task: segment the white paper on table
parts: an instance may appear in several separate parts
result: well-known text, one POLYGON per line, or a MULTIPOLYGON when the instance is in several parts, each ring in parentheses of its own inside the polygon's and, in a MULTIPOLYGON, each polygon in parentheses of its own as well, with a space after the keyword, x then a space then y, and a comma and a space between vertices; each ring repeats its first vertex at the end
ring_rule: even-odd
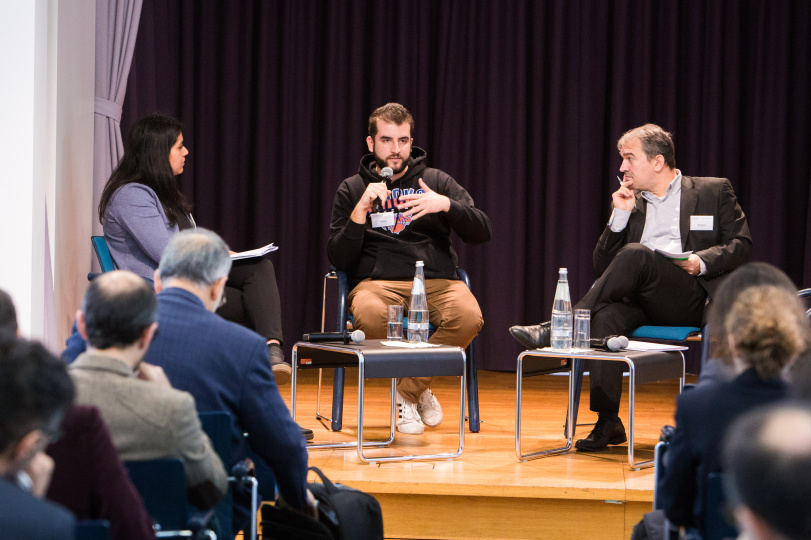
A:
POLYGON ((671 253, 660 249, 655 249, 654 251, 660 254, 669 259, 674 260, 687 260, 692 253, 692 251, 684 252, 675 252, 671 253))
POLYGON ((234 253, 230 256, 231 260, 237 260, 262 256, 268 253, 278 250, 278 246, 276 246, 272 243, 265 246, 252 250, 234 253))
POLYGON ((422 342, 418 343, 411 343, 407 341, 396 341, 384 340, 381 341, 382 345, 391 347, 408 348, 424 348, 439 347, 439 344, 434 344, 422 342))
POLYGON ((628 346, 623 350, 638 351, 660 351, 683 350, 688 349, 685 346, 654 343, 630 340, 628 346))

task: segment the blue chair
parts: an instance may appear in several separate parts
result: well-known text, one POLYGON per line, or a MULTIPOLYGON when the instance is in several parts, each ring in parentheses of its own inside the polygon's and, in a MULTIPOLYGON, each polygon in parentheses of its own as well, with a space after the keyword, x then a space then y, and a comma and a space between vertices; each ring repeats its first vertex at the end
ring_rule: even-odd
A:
MULTIPOLYGON (((215 450, 226 468, 233 461, 231 430, 233 419, 227 411, 199 412, 202 428, 209 438, 215 450)), ((250 485, 252 502, 250 535, 245 538, 255 539, 257 530, 258 492, 258 482, 237 464, 232 470, 228 479, 230 484, 236 484, 240 483, 250 485)), ((222 531, 233 531, 233 495, 230 490, 215 507, 215 512, 222 531)), ((258 468, 261 462, 255 460, 258 468)), ((274 485, 273 479, 269 484, 274 485)))
POLYGON ((111 540, 111 530, 109 521, 105 520, 79 520, 76 524, 76 540, 111 540))
MULTIPOLYGON (((324 286, 322 300, 322 319, 321 330, 325 329, 327 279, 336 279, 338 286, 338 298, 336 331, 343 331, 347 329, 347 324, 353 324, 348 308, 348 295, 352 289, 352 285, 346 273, 332 269, 324 276, 324 286)), ((477 372, 475 358, 475 339, 468 346, 465 351, 467 361, 466 370, 468 409, 468 427, 470 432, 475 433, 480 432, 480 425, 477 372)), ((319 372, 319 377, 316 416, 320 419, 330 422, 332 431, 340 431, 342 427, 343 399, 345 376, 345 368, 334 369, 333 387, 332 418, 325 417, 320 412, 321 376, 319 372)), ((457 276, 470 290, 471 286, 468 274, 462 269, 457 267, 457 276)), ((403 320, 404 331, 407 327, 407 320, 403 320)), ((432 331, 436 328, 432 325, 428 328, 432 331)))
POLYGON ((205 528, 209 515, 201 520, 188 518, 192 510, 187 502, 187 491, 184 466, 182 460, 175 458, 161 458, 163 459, 125 462, 130 478, 143 500, 146 509, 153 521, 157 538, 186 538, 193 537, 201 531, 206 534, 205 528))
MULTIPOLYGON (((91 236, 91 243, 93 248, 101 269, 101 273, 112 271, 117 269, 106 242, 103 236, 91 236)), ((99 273, 92 272, 87 276, 89 282, 99 275, 99 273)))

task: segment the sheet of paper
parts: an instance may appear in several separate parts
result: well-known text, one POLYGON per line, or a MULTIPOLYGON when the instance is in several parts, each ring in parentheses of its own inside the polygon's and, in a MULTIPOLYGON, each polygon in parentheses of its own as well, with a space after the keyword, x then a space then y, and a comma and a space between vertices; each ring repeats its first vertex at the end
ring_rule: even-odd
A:
POLYGON ((426 348, 437 347, 440 345, 421 342, 422 343, 411 343, 407 341, 397 341, 383 340, 380 344, 391 347, 404 348, 426 348))
POLYGON ((676 252, 671 253, 660 249, 655 249, 655 252, 660 254, 664 256, 669 259, 676 260, 687 260, 692 253, 692 251, 682 253, 676 252))
POLYGON ((231 260, 237 260, 242 259, 262 256, 266 254, 277 250, 279 248, 272 243, 265 246, 256 249, 232 254, 231 256, 231 260))
POLYGON ((687 350, 688 348, 684 346, 645 342, 640 341, 630 340, 628 345, 625 350, 636 351, 664 351, 683 350, 687 350))

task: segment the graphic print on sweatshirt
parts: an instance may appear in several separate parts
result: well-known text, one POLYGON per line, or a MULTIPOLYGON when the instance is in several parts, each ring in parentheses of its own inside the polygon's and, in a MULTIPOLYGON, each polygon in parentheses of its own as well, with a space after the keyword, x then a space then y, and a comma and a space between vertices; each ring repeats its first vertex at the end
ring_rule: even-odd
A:
MULTIPOLYGON (((388 227, 384 227, 382 228, 395 234, 398 234, 404 230, 412 220, 412 216, 407 216, 398 212, 394 202, 401 196, 417 193, 418 194, 424 193, 424 190, 420 189, 415 191, 413 188, 406 188, 404 189, 396 188, 392 190, 391 194, 386 200, 382 207, 387 211, 393 209, 395 210, 395 225, 388 227)), ((371 208, 368 213, 372 213, 371 208)))

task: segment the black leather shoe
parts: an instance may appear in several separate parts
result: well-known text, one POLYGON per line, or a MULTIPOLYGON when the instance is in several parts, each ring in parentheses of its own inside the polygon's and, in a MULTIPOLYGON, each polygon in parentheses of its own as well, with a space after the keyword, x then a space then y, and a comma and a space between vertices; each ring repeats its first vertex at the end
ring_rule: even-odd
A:
POLYGON ((534 349, 538 348, 549 347, 551 343, 551 322, 546 322, 539 325, 527 326, 512 326, 509 330, 514 339, 527 349, 534 349))
POLYGON ((300 427, 300 428, 302 435, 305 439, 307 441, 313 440, 314 436, 314 434, 312 430, 307 428, 300 427))
POLYGON ((594 428, 587 438, 576 441, 575 446, 578 450, 593 452, 603 450, 609 445, 614 445, 621 444, 627 441, 626 433, 623 425, 620 419, 614 421, 604 418, 599 418, 594 428))
POLYGON ((284 354, 280 346, 275 343, 269 343, 268 346, 271 368, 275 378, 277 385, 287 384, 291 380, 292 370, 291 366, 284 361, 284 354))

